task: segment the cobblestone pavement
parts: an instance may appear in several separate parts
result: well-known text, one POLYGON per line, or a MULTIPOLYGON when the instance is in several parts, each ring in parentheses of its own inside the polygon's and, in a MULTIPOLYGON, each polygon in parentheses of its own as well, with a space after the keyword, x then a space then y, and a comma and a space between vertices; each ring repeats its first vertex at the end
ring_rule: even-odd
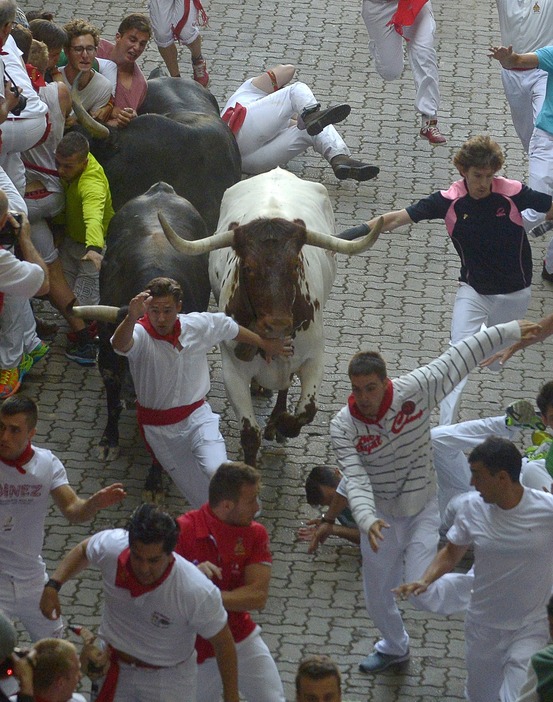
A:
MULTIPOLYGON (((383 235, 370 253, 350 258, 340 257, 339 272, 327 311, 326 371, 316 420, 297 438, 284 445, 262 445, 263 521, 271 533, 274 561, 271 594, 265 611, 255 616, 277 661, 289 698, 293 699, 293 678, 298 659, 306 653, 328 653, 337 659, 343 672, 346 698, 379 702, 463 699, 464 667, 462 617, 440 618, 417 612, 407 603, 404 608, 413 658, 402 669, 375 676, 360 674, 357 663, 371 648, 378 634, 365 614, 357 548, 330 539, 313 558, 295 537, 300 521, 315 515, 304 502, 303 481, 312 464, 334 461, 328 439, 328 422, 349 395, 346 369, 350 354, 361 348, 376 348, 385 353, 391 375, 406 372, 436 357, 446 346, 459 262, 441 224, 423 223, 409 230, 383 235)), ((470 135, 488 131, 506 148, 508 176, 526 177, 526 161, 510 121, 497 69, 485 55, 488 45, 499 40, 495 5, 468 0, 460 4, 435 0, 442 95, 440 122, 449 144, 435 147, 417 138, 419 125, 413 108, 414 90, 409 67, 399 81, 385 84, 375 73, 368 54, 366 33, 357 3, 257 0, 206 0, 211 26, 204 31, 204 51, 212 78, 211 89, 221 103, 243 79, 280 60, 298 65, 298 78, 310 84, 324 105, 346 100, 353 106, 351 116, 339 127, 353 151, 382 168, 377 180, 361 184, 336 181, 329 166, 315 153, 298 158, 289 167, 298 176, 322 182, 329 190, 339 229, 409 202, 447 185, 457 177, 451 162, 455 149, 470 135)), ((64 360, 64 337, 60 332, 48 357, 27 377, 24 390, 40 399, 41 414, 36 443, 51 448, 66 464, 72 485, 84 496, 111 481, 124 480, 129 495, 123 506, 105 511, 90 525, 69 527, 53 508, 47 520, 45 556, 52 567, 67 549, 96 530, 121 523, 140 500, 141 488, 149 461, 138 434, 133 410, 123 411, 121 457, 110 464, 98 459, 96 446, 105 422, 104 396, 98 372, 64 360)), ((463 397, 462 419, 497 414, 512 398, 533 397, 541 383, 550 377, 550 344, 546 343, 514 358, 500 376, 481 370, 472 374, 463 397)), ((114 35, 121 17, 129 11, 147 9, 144 0, 134 3, 93 0, 80 13, 67 1, 46 4, 62 23, 76 16, 88 16, 108 39, 114 35)), ((64 587, 62 601, 68 620, 96 627, 102 599, 96 572, 89 570, 84 578, 64 587)), ((221 415, 230 457, 238 457, 238 428, 223 391, 217 352, 212 353, 213 386, 209 401, 221 415)), ((533 243, 537 273, 529 317, 536 319, 551 310, 552 288, 539 277, 545 243, 533 243)), ((185 510, 185 502, 171 486, 168 504, 175 513, 185 510)), ((147 72, 161 62, 154 45, 144 54, 147 72)), ((260 417, 268 415, 268 401, 257 402, 260 417)), ((183 74, 191 70, 186 50, 182 58, 183 74)), ((25 9, 39 8, 38 0, 32 0, 25 9)))

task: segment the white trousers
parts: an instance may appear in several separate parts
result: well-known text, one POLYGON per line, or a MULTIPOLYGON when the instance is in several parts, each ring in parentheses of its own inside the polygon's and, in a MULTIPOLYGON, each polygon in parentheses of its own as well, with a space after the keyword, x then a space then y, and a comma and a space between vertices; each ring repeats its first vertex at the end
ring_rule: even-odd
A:
MULTIPOLYGON (((531 298, 531 291, 530 286, 522 290, 512 293, 500 295, 482 295, 478 293, 469 285, 465 283, 460 283, 456 296, 452 315, 451 332, 451 341, 452 345, 480 331, 482 325, 489 327, 498 324, 524 318, 531 298)), ((464 377, 453 390, 440 404, 440 425, 456 423, 462 391, 468 379, 464 377)), ((495 371, 501 367, 495 363, 491 368, 495 371)))
POLYGON ((29 300, 25 297, 6 295, 0 316, 0 369, 9 369, 17 367, 22 359, 23 353, 28 353, 39 345, 41 341, 36 332, 36 324, 29 300))
POLYGON ((530 141, 534 128, 535 121, 542 107, 545 95, 548 73, 538 68, 525 71, 518 71, 508 70, 501 68, 501 76, 505 94, 509 104, 514 127, 526 153, 528 153, 530 141))
POLYGON ((155 669, 141 668, 121 663, 119 676, 114 698, 114 702, 195 702, 196 680, 195 666, 187 662, 180 665, 165 668, 155 669))
POLYGON ((19 619, 29 634, 33 641, 49 637, 62 638, 64 625, 62 619, 54 620, 47 619, 40 610, 39 604, 47 577, 43 573, 33 578, 18 580, 4 574, 0 574, 0 610, 10 619, 19 619))
MULTIPOLYGON (((502 702, 516 702, 519 692, 526 679, 528 663, 531 656, 546 645, 548 640, 547 625, 544 612, 544 619, 524 625, 516 630, 504 630, 483 626, 481 622, 472 620, 468 614, 465 623, 465 644, 467 675, 465 695, 468 702, 494 702, 498 699, 502 702)), ((504 606, 508 607, 509 603, 505 601, 504 606)))
POLYGON ((224 440, 219 430, 219 417, 206 402, 192 413, 188 418, 178 423, 165 426, 144 425, 144 431, 146 439, 157 459, 193 508, 197 509, 208 500, 208 486, 212 475, 227 458, 224 440))
POLYGON ((86 245, 74 240, 66 234, 59 248, 59 255, 64 275, 70 288, 72 289, 77 299, 81 305, 95 305, 99 304, 100 297, 99 292, 99 271, 97 271, 92 261, 83 261, 82 258, 86 252, 86 245))
MULTIPOLYGON (((497 436, 514 441, 520 433, 520 428, 505 426, 505 415, 477 419, 450 425, 446 425, 433 428, 431 432, 434 465, 437 479, 439 507, 443 522, 447 506, 455 496, 471 490, 470 482, 471 477, 467 454, 490 436, 497 436)), ((544 458, 532 461, 522 458, 521 482, 524 486, 540 490, 545 487, 550 490, 553 479, 546 470, 544 458)), ((448 518, 446 526, 451 526, 448 518)))
POLYGON ((315 136, 310 136, 306 130, 300 130, 291 119, 302 112, 305 107, 316 104, 317 100, 308 86, 300 82, 287 85, 275 92, 268 94, 252 85, 252 78, 242 84, 226 104, 234 105, 237 101, 247 109, 246 117, 240 131, 235 135, 242 159, 242 171, 249 174, 258 174, 286 164, 294 157, 304 152, 310 147, 330 162, 333 157, 340 154, 350 155, 350 151, 342 138, 332 124, 315 136))
MULTIPOLYGON (((176 26, 184 15, 184 0, 150 0, 149 5, 149 12, 155 41, 157 46, 164 48, 174 43, 171 27, 176 26)), ((188 19, 179 36, 179 41, 186 45, 191 44, 200 34, 198 27, 198 12, 193 3, 194 2, 190 2, 190 9, 188 19)))
MULTIPOLYGON (((257 628, 245 639, 236 645, 238 661, 238 678, 240 694, 249 702, 285 702, 283 686, 275 663, 268 648, 261 637, 260 627, 257 628)), ((198 668, 198 688, 195 702, 216 702, 221 699, 222 683, 216 659, 212 657, 204 661, 198 668)))
POLYGON ((369 36, 369 49, 375 62, 375 68, 384 81, 390 81, 399 78, 404 69, 403 48, 405 42, 409 63, 412 70, 416 90, 415 107, 420 113, 429 117, 436 117, 440 103, 439 82, 436 52, 434 46, 434 39, 436 27, 430 0, 424 5, 412 26, 403 28, 406 41, 390 26, 386 26, 398 8, 397 2, 363 0, 362 14, 369 36))
MULTIPOLYGON (((529 152, 529 173, 528 186, 534 189, 549 194, 553 194, 553 135, 539 128, 535 128, 530 141, 529 152)), ((522 212, 524 225, 527 231, 544 220, 546 214, 527 209, 522 212)), ((550 239, 545 258, 545 267, 549 273, 553 273, 553 239, 550 239)))
POLYGON ((471 489, 470 483, 471 479, 470 469, 466 454, 490 436, 497 436, 513 440, 519 435, 520 429, 516 427, 507 427, 505 423, 505 415, 493 417, 483 418, 454 424, 435 427, 431 429, 431 434, 434 466, 436 474, 438 489, 438 502, 442 520, 449 501, 454 497, 471 489))
POLYGON ((63 192, 54 192, 43 198, 37 199, 26 199, 29 221, 31 225, 31 237, 35 247, 47 265, 53 263, 58 257, 58 251, 54 243, 52 232, 45 218, 51 218, 63 211, 65 204, 65 198, 63 192))
POLYGON ((45 132, 47 122, 44 114, 36 117, 22 118, 9 118, 1 125, 2 139, 2 146, 0 154, 0 164, 14 184, 19 193, 23 196, 25 189, 25 170, 20 153, 34 147, 43 136, 45 132))
MULTIPOLYGON (((375 644, 376 650, 386 654, 403 655, 408 651, 409 637, 405 629, 392 589, 404 582, 410 582, 420 578, 437 553, 439 518, 437 501, 434 497, 419 514, 413 517, 393 517, 377 514, 391 526, 384 530, 384 539, 380 543, 378 553, 371 550, 366 533, 361 533, 361 545, 364 591, 367 611, 383 638, 375 644)), ((450 614, 465 610, 468 605, 473 576, 462 574, 452 574, 452 583, 445 589, 439 579, 422 595, 410 598, 411 603, 418 608, 442 614, 450 614)))
POLYGON ((15 186, 4 169, 0 166, 0 189, 5 193, 8 198, 9 209, 13 211, 27 213, 27 206, 24 199, 15 186))

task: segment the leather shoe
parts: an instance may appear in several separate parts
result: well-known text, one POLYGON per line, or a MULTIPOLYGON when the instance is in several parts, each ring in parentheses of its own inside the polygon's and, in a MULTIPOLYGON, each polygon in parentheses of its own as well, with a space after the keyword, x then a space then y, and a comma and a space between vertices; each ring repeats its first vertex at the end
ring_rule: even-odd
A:
POLYGON ((395 655, 385 654, 375 650, 360 662, 359 667, 362 672, 369 673, 375 673, 383 671, 393 665, 401 663, 408 660, 410 656, 409 650, 406 654, 400 655, 395 655))
POLYGON ((348 179, 353 179, 359 181, 365 181, 376 177, 379 173, 379 168, 351 158, 346 155, 337 155, 331 159, 330 163, 337 178, 341 180, 348 179))
POLYGON ((322 110, 318 107, 314 110, 308 108, 301 113, 301 118, 308 134, 314 136, 320 133, 328 125, 340 122, 347 118, 350 113, 351 109, 350 105, 346 104, 342 104, 322 110))

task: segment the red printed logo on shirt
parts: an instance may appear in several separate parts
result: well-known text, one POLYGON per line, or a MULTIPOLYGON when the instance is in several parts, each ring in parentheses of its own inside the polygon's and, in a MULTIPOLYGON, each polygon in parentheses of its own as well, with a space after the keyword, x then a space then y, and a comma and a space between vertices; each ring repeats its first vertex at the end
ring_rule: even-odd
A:
POLYGON ((382 444, 382 440, 381 436, 377 435, 364 435, 359 437, 356 444, 356 450, 358 453, 369 454, 378 447, 382 444))
POLYGON ((403 404, 401 409, 395 417, 391 429, 392 433, 399 434, 406 425, 420 418, 423 414, 423 410, 421 410, 415 414, 414 413, 416 407, 415 403, 411 401, 408 401, 403 404))
POLYGON ((506 216, 506 213, 504 208, 503 207, 499 207, 496 212, 496 216, 498 217, 502 217, 506 216))

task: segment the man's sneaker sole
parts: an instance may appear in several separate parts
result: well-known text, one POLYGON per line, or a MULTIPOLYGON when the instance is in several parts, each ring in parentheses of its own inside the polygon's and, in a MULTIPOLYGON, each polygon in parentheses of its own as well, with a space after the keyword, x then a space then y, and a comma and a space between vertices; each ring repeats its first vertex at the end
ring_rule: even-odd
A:
POLYGON ((391 667, 405 662, 409 660, 410 656, 409 651, 407 654, 395 656, 374 651, 359 663, 359 668, 362 672, 369 673, 376 673, 381 672, 391 667))
POLYGON ((505 411, 506 417, 506 426, 523 427, 540 430, 544 430, 545 426, 535 410, 533 405, 529 402, 525 400, 517 400, 510 404, 505 411))
POLYGON ((76 354, 66 351, 65 353, 65 357, 83 366, 94 366, 96 363, 96 358, 85 358, 76 354))
POLYGON ((34 365, 43 359, 49 352, 51 348, 46 344, 42 343, 31 351, 29 355, 32 359, 34 365))
POLYGON ((29 371, 30 371, 34 364, 33 359, 30 354, 24 354, 23 358, 18 367, 19 377, 19 386, 23 379, 29 371))
POLYGON ((342 180, 351 179, 362 182, 375 178, 379 174, 380 170, 379 168, 371 165, 357 166, 349 166, 346 164, 340 164, 333 168, 334 173, 337 179, 342 180))

